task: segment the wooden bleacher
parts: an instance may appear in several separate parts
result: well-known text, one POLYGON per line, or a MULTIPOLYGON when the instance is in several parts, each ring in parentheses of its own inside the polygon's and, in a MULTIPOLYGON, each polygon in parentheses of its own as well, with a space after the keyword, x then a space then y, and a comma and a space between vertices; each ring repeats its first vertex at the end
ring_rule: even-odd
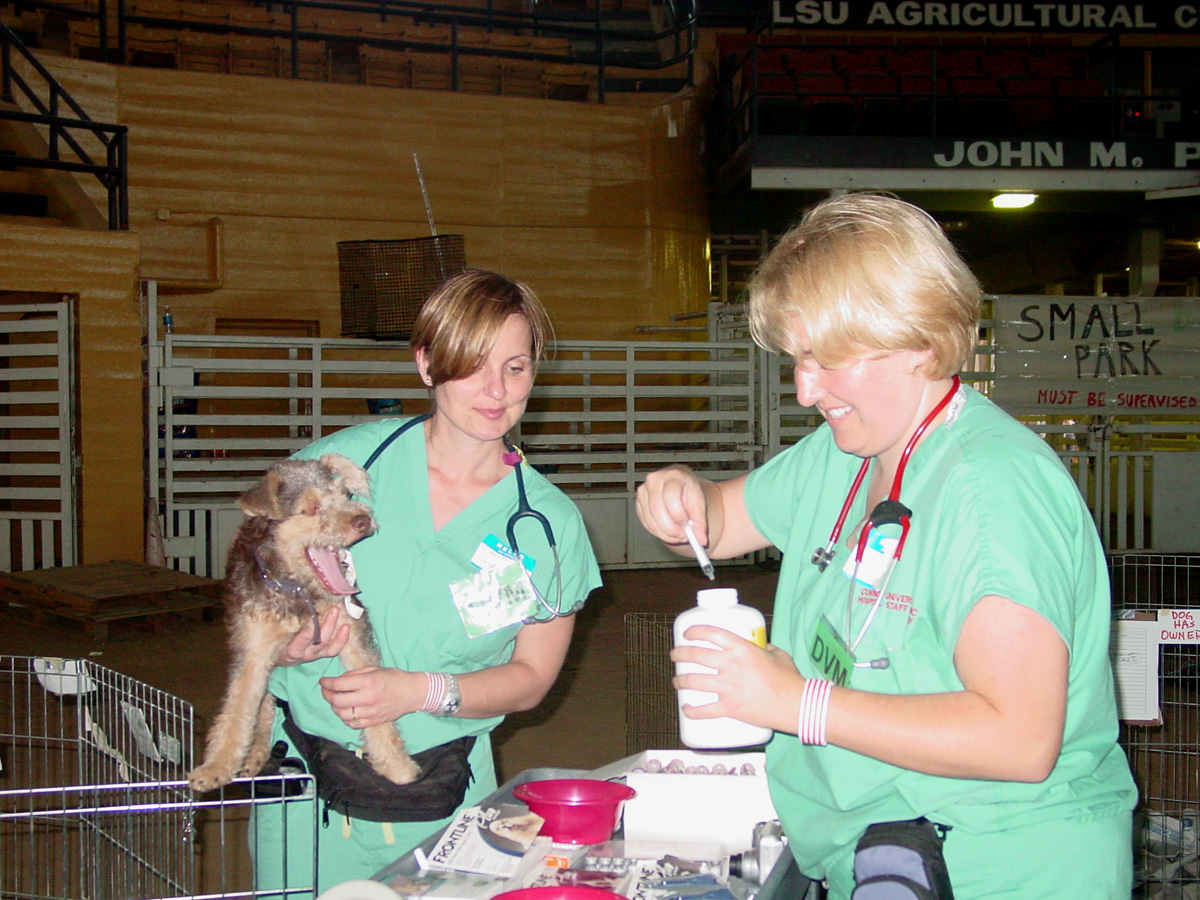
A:
MULTIPOLYGON (((589 68, 573 63, 573 47, 568 37, 476 26, 421 22, 408 15, 381 15, 378 11, 306 7, 297 10, 294 25, 299 35, 295 75, 308 79, 358 82, 367 85, 588 101, 596 78, 589 68)), ((110 14, 106 47, 101 47, 95 0, 67 0, 92 16, 67 20, 67 50, 75 57, 134 65, 216 73, 292 77, 292 13, 246 0, 127 0, 126 15, 135 19, 126 25, 124 57, 120 58, 116 21, 110 14)), ((502 4, 492 4, 491 11, 503 13, 502 4)), ((463 9, 479 9, 478 4, 462 3, 463 9)))

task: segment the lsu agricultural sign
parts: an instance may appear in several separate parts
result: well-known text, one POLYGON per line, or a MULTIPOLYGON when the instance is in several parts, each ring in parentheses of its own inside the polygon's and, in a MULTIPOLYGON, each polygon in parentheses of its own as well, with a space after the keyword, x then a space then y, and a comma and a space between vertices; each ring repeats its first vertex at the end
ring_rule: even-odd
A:
POLYGON ((1200 304, 1194 299, 1125 298, 1121 299, 1044 296, 1006 296, 994 298, 995 372, 993 399, 1006 408, 1064 414, 1200 415, 1200 304))
POLYGON ((1194 33, 1200 29, 1200 2, 1099 3, 1095 2, 971 2, 931 2, 923 0, 771 0, 772 23, 777 27, 906 30, 968 30, 1050 32, 1091 32, 1194 33))

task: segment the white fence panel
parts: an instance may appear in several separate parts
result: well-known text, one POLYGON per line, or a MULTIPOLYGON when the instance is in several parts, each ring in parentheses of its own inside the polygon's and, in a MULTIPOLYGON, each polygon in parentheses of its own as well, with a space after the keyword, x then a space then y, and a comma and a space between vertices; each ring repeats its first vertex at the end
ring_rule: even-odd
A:
MULTIPOLYGON (((518 434, 532 462, 578 502, 602 565, 612 568, 682 563, 644 533, 634 514, 635 490, 650 470, 681 462, 714 479, 730 477, 750 469, 818 427, 822 419, 797 405, 789 360, 763 352, 741 336, 717 342, 560 342, 541 371, 518 434)), ((152 411, 158 410, 156 478, 150 479, 163 515, 165 552, 172 565, 195 574, 221 576, 225 547, 241 519, 234 501, 273 462, 294 453, 315 438, 383 414, 413 414, 427 410, 428 397, 406 344, 352 340, 167 335, 161 346, 152 346, 152 411)), ((1051 444, 1074 477, 1109 551, 1150 549, 1157 534, 1155 512, 1169 486, 1155 481, 1155 453, 1127 449, 1132 434, 1154 435, 1169 427, 1186 442, 1200 433, 1200 424, 1175 421, 1171 424, 1023 416, 1023 421, 1051 444)), ((987 393, 991 381, 989 348, 983 346, 965 380, 987 393)))
MULTIPOLYGON (((194 336, 165 335, 153 393, 160 423, 154 443, 159 447, 156 484, 162 509, 165 553, 173 566, 198 574, 220 576, 224 550, 239 520, 234 501, 273 462, 289 455, 319 437, 379 415, 381 410, 408 415, 426 410, 428 397, 406 344, 350 340, 194 336)), ((699 343, 659 342, 559 342, 542 369, 518 435, 533 463, 572 496, 584 514, 603 566, 637 566, 679 561, 635 526, 634 491, 648 471, 678 461, 714 477, 747 469, 755 463, 759 428, 755 352, 749 342, 699 343)))
POLYGON ((17 571, 73 564, 77 561, 76 520, 74 368, 73 307, 67 298, 60 302, 13 303, 0 306, 0 570, 17 571))
POLYGON ((672 463, 683 463, 715 479, 748 469, 755 462, 759 424, 753 346, 747 342, 701 343, 655 342, 563 342, 555 345, 553 359, 544 368, 521 426, 521 439, 534 463, 576 500, 584 516, 602 565, 613 567, 679 563, 679 558, 645 535, 636 522, 634 503, 636 487, 650 471, 672 463))

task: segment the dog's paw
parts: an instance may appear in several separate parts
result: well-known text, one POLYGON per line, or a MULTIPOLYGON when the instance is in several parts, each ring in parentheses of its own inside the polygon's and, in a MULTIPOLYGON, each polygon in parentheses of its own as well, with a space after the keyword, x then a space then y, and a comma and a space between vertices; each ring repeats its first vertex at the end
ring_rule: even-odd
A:
POLYGON ((257 775, 261 772, 269 757, 269 751, 264 749, 260 751, 253 750, 248 754, 236 773, 236 777, 252 777, 257 775))
POLYGON ((224 786, 233 780, 233 773, 213 765, 202 765, 191 772, 188 777, 188 784, 195 793, 205 793, 224 786))
POLYGON ((416 780, 421 775, 419 766, 408 756, 404 754, 399 757, 391 754, 381 757, 368 757, 373 769, 388 780, 399 785, 407 784, 416 780))

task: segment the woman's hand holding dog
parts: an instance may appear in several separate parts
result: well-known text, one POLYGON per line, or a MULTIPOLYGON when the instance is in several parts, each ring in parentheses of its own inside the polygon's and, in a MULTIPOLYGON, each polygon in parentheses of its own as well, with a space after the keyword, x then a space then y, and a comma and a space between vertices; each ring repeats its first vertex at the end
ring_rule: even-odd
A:
POLYGON ((291 639, 276 662, 276 666, 291 666, 318 659, 338 656, 347 644, 350 634, 350 624, 344 624, 339 627, 340 608, 335 606, 328 610, 320 627, 321 641, 313 643, 314 625, 311 620, 291 639))
POLYGON ((325 677, 320 680, 322 695, 342 721, 352 728, 361 729, 374 725, 392 722, 405 715, 420 709, 424 702, 428 684, 427 676, 422 672, 411 672, 395 668, 365 667, 339 676, 325 677))

